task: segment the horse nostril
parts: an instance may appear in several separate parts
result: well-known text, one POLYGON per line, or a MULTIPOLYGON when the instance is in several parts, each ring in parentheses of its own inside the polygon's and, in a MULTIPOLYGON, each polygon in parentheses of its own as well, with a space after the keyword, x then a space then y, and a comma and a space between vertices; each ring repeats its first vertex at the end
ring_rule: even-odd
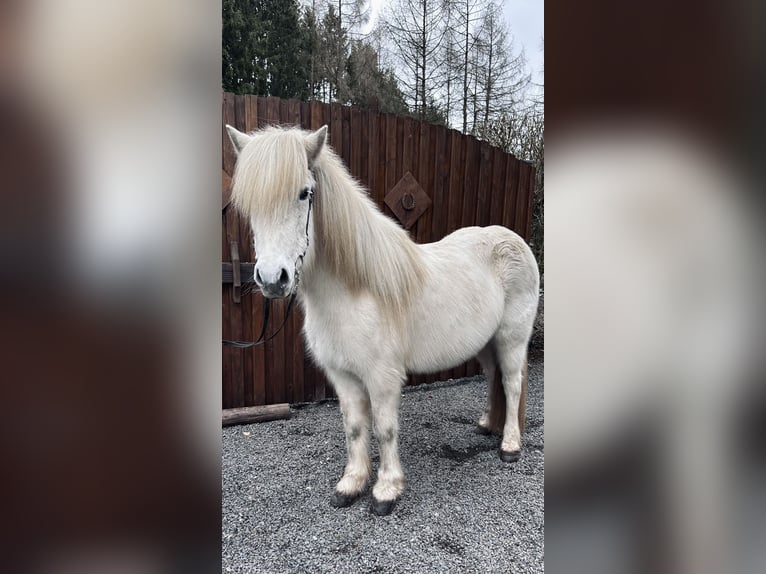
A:
POLYGON ((289 281, 289 279, 287 271, 285 268, 282 268, 279 279, 279 285, 283 287, 287 285, 289 281))
POLYGON ((262 286, 263 282, 258 269, 256 269, 255 280, 255 281, 258 286, 262 286))

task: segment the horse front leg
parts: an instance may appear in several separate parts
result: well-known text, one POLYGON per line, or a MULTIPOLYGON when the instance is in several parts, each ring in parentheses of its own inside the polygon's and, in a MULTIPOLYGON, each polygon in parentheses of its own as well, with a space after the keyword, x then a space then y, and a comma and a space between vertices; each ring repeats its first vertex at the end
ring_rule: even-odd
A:
POLYGON ((372 511, 377 515, 382 516, 390 513, 399 497, 404 490, 405 480, 398 453, 398 413, 401 390, 401 384, 399 380, 389 380, 380 382, 375 381, 368 386, 371 401, 374 432, 379 445, 380 457, 380 463, 377 481, 373 489, 372 511))
POLYGON ((351 375, 338 371, 329 371, 328 376, 339 398, 341 408, 346 439, 347 463, 342 477, 336 486, 335 491, 330 501, 331 505, 337 508, 346 507, 352 504, 364 490, 371 475, 371 465, 369 453, 370 411, 370 400, 367 392, 360 381, 351 375))

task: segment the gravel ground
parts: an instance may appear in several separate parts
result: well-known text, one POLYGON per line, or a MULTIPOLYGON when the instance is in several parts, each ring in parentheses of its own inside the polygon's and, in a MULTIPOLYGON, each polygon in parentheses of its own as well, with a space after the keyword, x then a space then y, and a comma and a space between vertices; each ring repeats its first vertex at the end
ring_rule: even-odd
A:
MULTIPOLYGON (((344 435, 338 403, 332 402, 294 408, 291 420, 223 428, 222 495, 222 569, 228 573, 348 573, 543 572, 544 503, 543 362, 530 361, 527 428, 523 436, 522 457, 518 463, 504 464, 498 458, 499 437, 487 437, 472 432, 485 404, 488 387, 482 376, 404 389, 401 408, 400 455, 409 485, 391 515, 379 518, 370 513, 370 490, 348 509, 334 509, 328 504, 334 485, 341 476, 345 459, 344 435)), ((377 449, 373 438, 373 471, 377 470, 377 449)))

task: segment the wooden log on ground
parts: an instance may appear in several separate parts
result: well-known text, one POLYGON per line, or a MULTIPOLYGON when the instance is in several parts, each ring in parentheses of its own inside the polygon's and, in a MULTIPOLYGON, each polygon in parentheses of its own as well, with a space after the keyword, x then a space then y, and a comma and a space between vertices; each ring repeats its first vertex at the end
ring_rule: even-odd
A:
POLYGON ((289 404, 285 403, 279 404, 237 408, 223 409, 222 413, 222 426, 226 426, 259 422, 263 422, 282 419, 286 419, 290 417, 290 409, 289 404))

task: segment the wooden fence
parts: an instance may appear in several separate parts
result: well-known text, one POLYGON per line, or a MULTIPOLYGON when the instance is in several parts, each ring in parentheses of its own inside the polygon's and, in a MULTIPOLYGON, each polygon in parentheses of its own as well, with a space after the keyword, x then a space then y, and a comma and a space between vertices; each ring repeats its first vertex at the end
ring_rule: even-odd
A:
MULTIPOLYGON (((224 270, 222 301, 223 339, 251 342, 257 338, 262 319, 262 299, 259 293, 243 294, 232 285, 235 268, 250 269, 255 258, 248 224, 229 206, 230 184, 236 158, 223 126, 228 123, 243 131, 252 131, 270 124, 291 124, 312 130, 328 124, 330 143, 356 178, 366 186, 377 205, 389 216, 402 222, 416 242, 434 242, 462 226, 500 224, 512 229, 529 241, 535 176, 533 167, 500 150, 460 132, 408 118, 335 104, 224 94, 223 98, 222 131, 223 148, 222 177, 222 258, 224 270)), ((313 402, 333 395, 323 375, 304 351, 301 334, 302 316, 297 307, 282 332, 266 345, 248 349, 223 347, 223 408, 280 403, 313 402)), ((471 361, 459 367, 427 376, 411 376, 408 383, 413 384, 480 374, 477 362, 471 361)), ((277 301, 272 304, 272 318, 283 317, 285 302, 277 301)), ((243 270, 241 282, 253 280, 243 270)))

